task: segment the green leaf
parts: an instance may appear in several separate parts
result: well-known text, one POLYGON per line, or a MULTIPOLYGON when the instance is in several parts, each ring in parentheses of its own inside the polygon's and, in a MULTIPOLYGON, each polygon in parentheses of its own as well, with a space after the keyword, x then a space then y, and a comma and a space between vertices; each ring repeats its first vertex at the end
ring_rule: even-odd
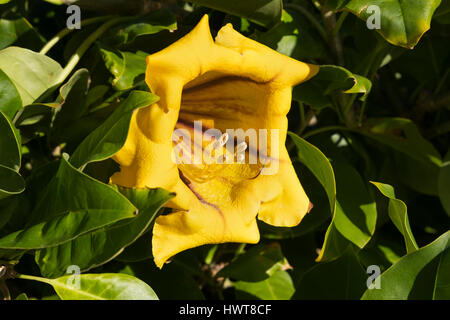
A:
POLYGON ((23 105, 27 105, 33 102, 49 89, 58 84, 57 80, 63 70, 60 64, 47 56, 30 50, 18 47, 9 47, 0 51, 0 68, 12 81, 19 92, 23 105))
POLYGON ((245 1, 237 0, 191 0, 190 2, 203 6, 228 13, 234 15, 248 19, 248 20, 265 27, 270 28, 280 21, 281 18, 283 5, 282 0, 249 0, 245 1))
POLYGON ((291 132, 288 133, 297 148, 297 156, 300 162, 302 162, 313 174, 321 184, 327 194, 330 207, 332 214, 334 214, 336 203, 336 183, 333 168, 327 158, 318 148, 291 132))
POLYGON ((2 111, 0 109, 0 199, 12 194, 17 194, 23 192, 25 188, 25 182, 18 172, 20 168, 21 162, 20 136, 14 126, 2 111))
POLYGON ((125 90, 130 89, 136 85, 142 79, 146 69, 146 63, 145 59, 148 54, 141 52, 136 53, 117 51, 110 51, 104 48, 100 48, 100 52, 107 68, 114 77, 111 82, 113 86, 116 90, 125 90))
POLYGON ((293 11, 289 12, 283 10, 281 22, 269 30, 264 32, 257 30, 252 38, 264 44, 281 53, 296 59, 302 59, 306 58, 311 59, 323 58, 326 52, 326 48, 324 42, 320 37, 311 23, 298 13, 293 11))
POLYGON ((443 161, 442 166, 440 170, 438 183, 438 187, 440 200, 444 208, 449 216, 450 216, 450 196, 449 198, 450 192, 450 150, 448 151, 443 161))
POLYGON ((359 299, 366 288, 366 283, 367 275, 362 267, 359 263, 352 249, 349 247, 339 259, 329 262, 320 263, 308 270, 303 276, 301 280, 296 286, 296 290, 294 298, 303 300, 307 299, 324 300, 340 300, 359 299))
POLYGON ((342 162, 333 162, 336 176, 337 186, 337 202, 336 213, 332 223, 334 223, 337 231, 347 239, 362 249, 370 240, 375 231, 377 216, 375 201, 369 192, 366 185, 357 170, 350 165, 342 162))
POLYGON ((76 284, 76 279, 77 275, 71 275, 65 276, 55 279, 46 279, 41 281, 52 285, 59 297, 63 300, 159 300, 153 289, 144 282, 132 276, 124 274, 108 273, 102 274, 83 274, 79 275, 79 289, 76 284))
POLYGON ((293 91, 293 99, 297 101, 303 102, 308 104, 315 109, 321 109, 327 107, 332 106, 331 94, 337 91, 349 94, 354 93, 363 93, 359 100, 364 101, 371 90, 372 84, 370 80, 362 76, 352 73, 343 67, 331 65, 321 65, 318 74, 312 79, 295 87, 293 91))
POLYGON ((375 186, 376 186, 381 193, 389 199, 388 213, 391 220, 399 231, 403 235, 407 252, 410 253, 416 251, 418 248, 417 244, 410 228, 409 221, 407 213, 407 207, 405 203, 395 197, 395 192, 393 187, 387 184, 376 182, 370 182, 375 186))
POLYGON ((55 123, 56 126, 65 127, 75 120, 80 118, 87 110, 86 99, 90 81, 89 76, 89 71, 83 68, 76 71, 65 84, 60 87, 58 96, 53 106, 61 109, 56 116, 55 123))
POLYGON ((15 114, 22 106, 22 102, 19 94, 16 88, 12 82, 6 74, 0 69, 0 109, 11 121, 15 114))
POLYGON ((240 255, 228 265, 221 269, 217 275, 219 277, 228 277, 237 280, 243 280, 249 282, 256 282, 264 280, 270 277, 271 273, 271 270, 284 260, 279 244, 273 243, 267 246, 263 245, 260 245, 253 247, 244 253, 240 255))
POLYGON ((134 19, 131 21, 120 24, 110 29, 106 35, 101 40, 112 46, 119 46, 128 44, 134 41, 137 37, 141 36, 154 34, 164 30, 168 30, 172 31, 177 29, 177 25, 176 18, 173 14, 166 10, 155 10, 141 17, 134 19))
POLYGON ((35 258, 43 276, 50 278, 58 277, 64 274, 70 265, 77 265, 83 272, 97 266, 101 265, 113 259, 121 253, 125 247, 131 244, 145 232, 155 218, 159 210, 173 195, 162 189, 127 189, 123 188, 122 191, 139 210, 138 216, 125 222, 119 222, 108 227, 99 229, 93 232, 79 237, 71 241, 56 247, 47 248, 37 252, 35 258))
POLYGON ((278 269, 272 273, 270 277, 262 281, 256 282, 237 281, 234 286, 237 291, 237 297, 242 298, 247 300, 256 298, 264 300, 288 300, 291 298, 295 291, 292 280, 288 272, 278 269))
MULTIPOLYGON (((316 261, 324 261, 335 258, 337 256, 347 247, 348 242, 340 233, 336 228, 334 221, 337 212, 336 209, 337 204, 336 197, 336 183, 333 168, 325 155, 316 147, 294 134, 289 132, 290 137, 292 138, 297 148, 297 154, 298 158, 314 175, 323 187, 328 196, 328 200, 332 216, 332 221, 325 235, 324 243, 320 254, 316 261)), ((314 214, 313 210, 310 214, 314 214)))
POLYGON ((450 279, 448 270, 450 266, 450 231, 448 231, 430 244, 419 249, 403 257, 380 276, 380 289, 366 290, 362 298, 366 300, 402 300, 411 299, 414 295, 419 295, 421 299, 450 299, 450 279), (427 280, 425 284, 423 278, 427 280))
MULTIPOLYGON (((53 116, 56 109, 53 104, 30 104, 19 110, 15 118, 15 125, 21 129, 22 136, 24 135, 23 126, 32 126, 42 122, 42 129, 47 129, 44 131, 48 131, 53 116)), ((36 127, 33 127, 34 133, 40 131, 40 129, 36 127)))
POLYGON ((96 129, 78 146, 70 160, 75 167, 82 168, 88 163, 107 159, 116 153, 124 145, 128 132, 130 121, 133 113, 136 109, 148 106, 156 102, 159 98, 155 95, 151 93, 142 91, 132 91, 129 96, 111 115, 105 122, 96 129))
POLYGON ((136 209, 127 199, 111 187, 93 179, 72 167, 63 156, 55 177, 51 180, 39 202, 35 207, 25 228, 9 234, 0 239, 0 248, 9 249, 39 249, 59 245, 84 234, 121 220, 134 217, 136 209))
POLYGON ((0 109, 0 165, 14 170, 18 172, 21 164, 21 149, 20 136, 17 131, 13 125, 3 112, 0 109))
POLYGON ((438 195, 438 178, 439 172, 442 162, 440 154, 431 143, 422 137, 417 127, 411 120, 402 118, 372 118, 367 121, 365 127, 361 128, 358 132, 387 146, 394 150, 395 167, 398 178, 403 181, 406 185, 420 192, 427 194, 434 195, 438 195))
POLYGON ((15 171, 7 167, 0 165, 0 199, 6 195, 15 194, 19 194, 25 190, 25 182, 21 175, 15 171))
POLYGON ((29 300, 28 295, 27 297, 26 293, 22 293, 18 295, 14 300, 29 300))
POLYGON ((152 248, 152 243, 153 235, 150 230, 146 232, 134 242, 123 250, 120 254, 116 259, 123 262, 138 262, 154 258, 153 257, 152 248))
POLYGON ((28 32, 34 31, 32 26, 24 17, 19 19, 13 20, 0 19, 0 49, 3 49, 17 41, 20 37, 28 32))
POLYGON ((351 12, 360 18, 365 21, 375 13, 369 10, 371 5, 378 6, 380 15, 379 19, 381 28, 377 30, 387 41, 395 45, 411 49, 416 45, 422 36, 430 27, 431 20, 434 12, 440 4, 442 0, 417 0, 413 1, 393 0, 328 0, 328 4, 335 9, 340 10, 346 10, 351 12))

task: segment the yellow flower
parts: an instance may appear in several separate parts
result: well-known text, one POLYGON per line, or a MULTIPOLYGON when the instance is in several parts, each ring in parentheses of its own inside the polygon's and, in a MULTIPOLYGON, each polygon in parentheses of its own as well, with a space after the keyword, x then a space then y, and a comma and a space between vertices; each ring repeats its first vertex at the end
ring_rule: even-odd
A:
MULTIPOLYGON (((285 147, 287 128, 287 114, 290 108, 292 86, 307 80, 317 73, 319 67, 304 63, 283 55, 236 32, 230 24, 223 27, 214 40, 211 35, 206 14, 196 27, 187 35, 163 50, 147 57, 146 81, 151 91, 161 98, 157 103, 137 111, 133 116, 125 146, 113 157, 120 165, 121 170, 112 176, 111 182, 125 187, 152 188, 161 187, 177 194, 166 206, 174 209, 172 213, 158 217, 155 222, 152 245, 155 263, 159 268, 171 257, 181 251, 201 245, 229 242, 257 243, 260 237, 256 218, 275 226, 296 226, 309 210, 310 203, 297 177, 285 147), (198 134, 192 124, 201 122, 203 129, 215 128, 224 133, 229 129, 241 129, 247 133, 253 130, 260 134, 256 139, 260 142, 266 142, 268 152, 252 149, 250 134, 234 147, 246 150, 240 160, 232 162, 208 161, 224 153, 235 160, 235 153, 220 144, 209 145, 209 153, 198 162, 174 161, 174 146, 187 148, 196 157, 195 150, 206 151, 205 142, 221 142, 237 140, 226 135, 209 137, 202 131, 200 145, 180 137, 174 139, 174 130, 182 129, 194 135, 198 134), (258 161, 248 161, 256 154, 260 154, 258 161)), ((187 152, 182 155, 190 157, 191 153, 187 152)), ((256 149, 261 148, 261 144, 256 144, 256 149)))

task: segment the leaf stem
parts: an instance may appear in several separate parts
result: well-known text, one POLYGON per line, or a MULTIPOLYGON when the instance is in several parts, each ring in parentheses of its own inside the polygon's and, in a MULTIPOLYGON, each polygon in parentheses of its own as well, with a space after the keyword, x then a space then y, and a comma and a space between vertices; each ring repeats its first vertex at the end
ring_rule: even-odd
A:
POLYGON ((300 13, 305 16, 317 30, 325 42, 329 41, 328 40, 328 37, 324 27, 323 27, 311 13, 303 7, 299 5, 290 3, 288 3, 284 5, 285 8, 289 8, 294 10, 300 13))
POLYGON ((304 134, 303 134, 302 138, 304 139, 308 139, 308 138, 318 134, 323 133, 329 131, 340 131, 338 130, 347 131, 354 131, 351 129, 343 126, 339 126, 335 125, 334 126, 330 126, 324 127, 314 130, 308 132, 304 134))
POLYGON ((101 26, 84 41, 74 54, 73 54, 57 80, 57 83, 62 83, 68 76, 73 70, 89 47, 90 47, 95 40, 96 40, 106 31, 112 26, 116 24, 130 19, 130 17, 119 17, 105 23, 101 26))
POLYGON ((49 284, 51 284, 52 281, 49 279, 44 278, 36 276, 22 274, 16 273, 15 276, 15 278, 27 280, 29 280, 41 282, 49 284))
MULTIPOLYGON (((62 30, 46 43, 44 47, 41 49, 39 53, 43 54, 47 54, 49 50, 64 37, 76 29, 72 29, 66 28, 62 30)), ((110 19, 112 16, 101 16, 103 17, 98 17, 87 19, 82 21, 81 24, 82 27, 99 22, 110 19)))
POLYGON ((340 14, 340 15, 332 32, 332 35, 335 36, 339 33, 340 28, 342 27, 343 23, 348 15, 350 13, 347 11, 345 11, 340 14))

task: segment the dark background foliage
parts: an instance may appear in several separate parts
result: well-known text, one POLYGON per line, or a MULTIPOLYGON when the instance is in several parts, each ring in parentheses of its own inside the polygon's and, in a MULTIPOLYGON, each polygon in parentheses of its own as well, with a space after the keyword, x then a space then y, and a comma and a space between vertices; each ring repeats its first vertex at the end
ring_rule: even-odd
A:
POLYGON ((11 299, 85 299, 94 296, 105 299, 152 299, 186 299, 450 299, 450 283, 450 0, 384 1, 352 0, 258 0, 238 1, 224 0, 160 1, 134 0, 70 1, 80 6, 83 24, 80 30, 66 30, 67 4, 57 0, 0 0, 0 286, 3 297, 11 299), (151 226, 162 205, 173 195, 163 190, 129 190, 106 185, 118 165, 109 158, 124 144, 132 112, 157 100, 144 83, 145 57, 166 47, 190 31, 204 14, 209 14, 213 34, 228 22, 243 34, 293 58, 322 66, 317 77, 294 88, 289 123, 288 149, 303 186, 315 207, 297 228, 277 228, 260 223, 262 238, 258 245, 228 244, 202 246, 177 255, 161 271, 154 265, 151 252, 151 226), (81 293, 67 287, 68 268, 74 264, 82 269, 81 293), (380 7, 380 29, 370 30, 365 21, 373 21, 367 6, 374 4, 380 7), (367 279, 373 274, 369 266, 376 266, 382 272, 378 289, 368 290, 367 279))

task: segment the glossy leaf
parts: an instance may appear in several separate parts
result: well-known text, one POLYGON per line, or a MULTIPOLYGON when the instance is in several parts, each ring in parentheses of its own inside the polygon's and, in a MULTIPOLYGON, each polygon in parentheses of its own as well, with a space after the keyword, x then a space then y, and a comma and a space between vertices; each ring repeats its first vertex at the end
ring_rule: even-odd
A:
POLYGON ((80 168, 91 162, 104 160, 110 157, 120 150, 124 143, 128 133, 129 125, 134 110, 151 105, 156 102, 159 98, 155 95, 151 93, 142 91, 132 91, 129 96, 111 115, 106 121, 95 130, 78 146, 70 160, 73 166, 80 168))
POLYGON ((15 170, 13 171, 18 171, 20 167, 21 163, 20 136, 14 126, 11 122, 1 110, 0 113, 0 165, 15 170))
POLYGON ((0 165, 0 199, 6 195, 15 194, 19 194, 25 190, 25 182, 21 175, 15 171, 7 167, 0 165))
POLYGON ((46 191, 30 215, 30 219, 25 229, 14 232, 0 239, 0 248, 11 249, 37 249, 59 245, 84 234, 121 220, 134 217, 136 209, 127 199, 112 188, 89 177, 73 167, 63 157, 56 175, 47 187, 46 191))
POLYGON ((75 275, 64 276, 56 279, 46 279, 45 282, 52 285, 59 297, 63 300, 157 300, 158 298, 152 288, 142 281, 129 275, 112 273, 105 273, 103 274, 83 274, 79 275, 79 288, 77 287, 75 275))
POLYGON ((283 5, 281 0, 249 0, 245 1, 235 0, 193 0, 190 2, 203 6, 228 13, 234 15, 245 18, 253 22, 266 27, 270 27, 279 22, 281 18, 283 5))
POLYGON ((153 257, 152 248, 152 242, 153 234, 149 230, 146 232, 134 242, 123 250, 120 254, 116 259, 123 262, 139 262, 154 258, 153 257))
POLYGON ((253 282, 239 281, 234 284, 234 286, 237 291, 237 296, 247 300, 256 298, 264 300, 288 300, 291 298, 295 291, 292 280, 288 272, 278 269, 271 274, 269 278, 258 282, 253 282))
POLYGON ((292 133, 289 133, 297 148, 297 154, 299 161, 303 163, 314 175, 323 187, 327 194, 331 212, 332 214, 332 221, 326 233, 323 246, 317 261, 324 261, 335 258, 347 247, 348 243, 346 239, 337 230, 334 222, 337 212, 336 208, 337 204, 336 197, 336 182, 333 168, 325 155, 316 147, 296 135, 292 133))
POLYGON ((138 81, 138 79, 143 80, 143 76, 145 72, 146 65, 145 60, 147 54, 142 52, 137 53, 117 51, 110 51, 100 47, 100 52, 105 62, 106 67, 114 77, 111 82, 114 88, 118 90, 126 90, 132 88, 138 81))
POLYGON ((403 257, 390 268, 381 274, 380 279, 380 289, 374 290, 366 290, 362 298, 366 300, 404 300, 410 298, 418 290, 422 290, 421 294, 421 298, 433 299, 450 299, 450 280, 448 270, 450 262, 450 231, 448 231, 433 242, 403 257), (421 279, 430 275, 433 280, 431 290, 425 292, 420 287, 421 283, 421 279), (423 297, 423 293, 428 293, 429 297, 423 297))
POLYGON ((248 282, 256 282, 264 280, 270 277, 272 269, 282 262, 284 258, 281 252, 279 244, 274 243, 274 244, 266 246, 260 245, 252 248, 240 255, 228 265, 221 269, 217 276, 220 277, 228 277, 237 280, 244 280, 248 282))
POLYGON ((24 48, 14 47, 9 47, 0 51, 0 69, 9 77, 16 87, 20 95, 23 105, 27 105, 33 102, 49 89, 55 86, 62 71, 60 64, 47 56, 24 48))
POLYGON ((173 195, 166 191, 161 189, 124 189, 122 191, 138 209, 139 213, 135 218, 109 226, 79 237, 71 241, 58 246, 44 249, 37 252, 36 257, 36 261, 40 268, 41 274, 48 278, 52 278, 60 276, 64 274, 70 265, 77 265, 83 271, 85 271, 110 261, 121 253, 125 247, 131 244, 145 232, 152 222, 161 206, 169 200, 173 195))
POLYGON ((380 183, 376 182, 370 182, 375 186, 376 186, 381 193, 389 199, 389 205, 388 210, 389 216, 392 221, 396 227, 400 232, 403 235, 407 252, 410 253, 416 251, 418 248, 417 244, 411 230, 407 213, 407 207, 405 203, 395 197, 395 193, 393 187, 387 184, 380 183))
POLYGON ((430 27, 430 23, 434 12, 441 2, 441 0, 417 0, 413 1, 391 0, 328 0, 328 4, 339 10, 348 10, 363 20, 373 19, 375 13, 370 6, 378 6, 379 13, 380 29, 376 29, 389 43, 411 49, 416 45, 422 36, 430 27))
POLYGON ((254 37, 257 41, 262 43, 281 53, 296 59, 305 59, 303 58, 315 59, 324 57, 326 50, 326 45, 317 33, 316 29, 312 26, 310 22, 297 12, 283 10, 281 22, 269 30, 264 32, 256 30, 254 37))
POLYGON ((354 74, 342 67, 331 65, 321 65, 319 71, 319 73, 311 80, 296 86, 293 91, 293 98, 298 101, 306 103, 316 109, 320 109, 333 105, 330 96, 333 92, 353 93, 362 93, 360 100, 364 101, 369 93, 370 93, 372 85, 370 80, 360 75, 354 74))
POLYGON ((0 50, 12 44, 18 40, 22 36, 29 32, 33 32, 34 30, 31 24, 24 18, 18 18, 20 19, 12 20, 0 19, 0 50))
POLYGON ((0 69, 0 110, 12 121, 15 114, 22 106, 22 102, 19 94, 16 88, 12 82, 6 74, 0 69))
POLYGON ((169 11, 163 10, 154 10, 143 16, 121 24, 112 28, 108 32, 108 34, 104 36, 102 40, 113 46, 119 46, 131 43, 138 37, 157 33, 164 30, 168 30, 172 31, 177 29, 176 17, 172 15, 169 11))
POLYGON ((336 226, 336 230, 347 239, 362 249, 368 243, 375 231, 377 216, 375 201, 369 192, 366 185, 357 170, 348 164, 337 162, 333 162, 336 176, 337 186, 337 204, 336 213, 333 222, 336 226))
POLYGON ((25 181, 18 172, 21 164, 20 137, 17 132, 17 131, 13 125, 3 112, 0 109, 0 199, 8 195, 21 193, 25 188, 25 181))

